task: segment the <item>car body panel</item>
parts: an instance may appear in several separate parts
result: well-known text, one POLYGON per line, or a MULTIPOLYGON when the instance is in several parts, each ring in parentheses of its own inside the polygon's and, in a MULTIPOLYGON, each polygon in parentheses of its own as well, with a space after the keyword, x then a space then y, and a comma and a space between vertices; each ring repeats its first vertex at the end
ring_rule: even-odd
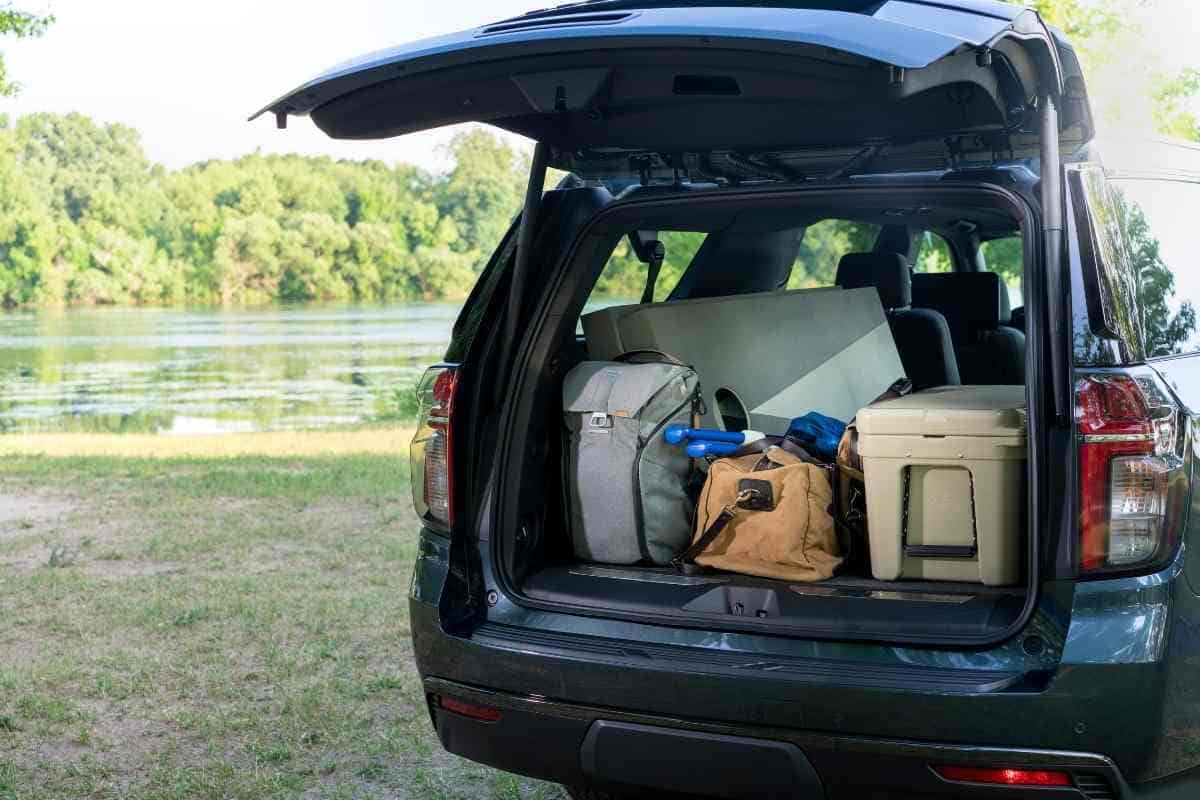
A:
MULTIPOLYGON (((802 151, 885 142, 898 145, 962 135, 957 151, 1038 155, 1037 96, 1060 94, 1075 72, 1073 56, 1032 11, 1002 4, 888 1, 872 4, 873 14, 828 9, 828 3, 792 4, 788 7, 656 6, 603 14, 574 10, 523 18, 380 51, 338 65, 264 107, 284 122, 289 115, 308 115, 334 138, 381 138, 461 122, 487 122, 550 144, 561 154, 590 149, 636 153, 699 153, 724 149, 802 151)), ((1077 79, 1060 119, 1066 143, 1076 147, 1091 137, 1085 90, 1077 79)))
MULTIPOLYGON (((838 642, 652 625, 527 608, 510 601, 502 591, 489 598, 486 625, 457 627, 449 624, 437 578, 451 571, 425 562, 413 604, 415 649, 423 677, 536 697, 536 702, 592 705, 667 720, 684 716, 712 723, 789 730, 802 737, 817 732, 882 741, 905 737, 932 746, 1007 747, 1100 754, 1113 760, 1118 797, 1186 796, 1197 765, 1194 746, 1200 726, 1200 691, 1195 687, 1194 665, 1200 662, 1200 602, 1184 575, 1186 544, 1167 568, 1149 575, 1089 581, 1049 580, 1042 583, 1034 616, 1018 636, 988 648, 910 647, 864 642, 838 642), (1016 685, 999 681, 988 691, 961 691, 948 682, 923 689, 870 686, 859 678, 864 670, 908 666, 917 681, 923 672, 938 669, 1022 674, 1016 685), (786 668, 803 660, 841 665, 841 683, 833 685, 812 670, 786 668)), ((1184 409, 1200 408, 1200 398, 1184 403, 1193 359, 1177 358, 1155 363, 1155 369, 1177 393, 1184 409)), ((477 563, 483 588, 498 585, 486 555, 477 563)), ((1023 184, 1037 180, 1022 164, 1011 168, 1023 184)), ((450 555, 448 539, 420 552, 450 555)), ((489 531, 480 529, 479 554, 488 552, 489 531)), ((896 180, 895 176, 876 176, 869 184, 896 180)), ((466 746, 460 732, 448 747, 466 746)), ((1189 526, 1200 525, 1200 517, 1192 513, 1189 526)))
MULTIPOLYGON (((416 658, 422 675, 552 701, 591 705, 661 717, 688 717, 740 725, 963 745, 1070 750, 1105 754, 1134 782, 1163 777, 1195 765, 1182 743, 1173 741, 1197 719, 1196 691, 1162 679, 1173 672, 1181 682, 1197 655, 1197 646, 1179 647, 1180 626, 1197 612, 1196 602, 1177 597, 1187 583, 1175 579, 1178 563, 1158 576, 1093 582, 1077 593, 1069 583, 1043 595, 1042 605, 1026 635, 993 649, 958 651, 829 643, 681 630, 543 612, 528 612, 519 625, 488 626, 466 634, 448 632, 441 625, 438 608, 415 596, 411 603, 416 658), (912 665, 939 664, 962 669, 1027 669, 1032 682, 988 693, 960 693, 932 687, 922 691, 855 686, 853 675, 863 660, 912 665), (778 656, 782 649, 844 662, 847 676, 840 687, 781 669, 754 669, 778 656), (705 651, 744 656, 744 668, 733 671, 704 663, 705 651), (639 641, 668 644, 692 656, 670 661, 657 649, 639 650, 639 641), (1048 644, 1044 658, 1025 653, 1025 640, 1038 633, 1048 644), (551 644, 532 631, 562 631, 551 644)), ((438 593, 427 586, 426 599, 438 593)))
MULTIPOLYGON (((1070 519, 1062 525, 1061 550, 1044 558, 1062 569, 1039 581, 1033 612, 1021 632, 997 643, 955 647, 836 641, 663 625, 521 605, 508 596, 493 563, 494 486, 480 478, 469 513, 479 524, 447 534, 423 529, 409 595, 415 658, 446 748, 486 762, 568 782, 578 777, 581 733, 603 713, 606 718, 799 742, 822 771, 834 743, 853 755, 838 792, 887 779, 884 767, 902 756, 928 780, 928 758, 1014 758, 1014 763, 1057 764, 1104 773, 1119 798, 1139 796, 1138 783, 1195 775, 1200 737, 1200 694, 1193 676, 1200 657, 1200 600, 1188 579, 1187 553, 1199 534, 1200 516, 1190 513, 1184 543, 1168 566, 1150 575, 1074 581, 1070 519), (519 721, 541 726, 510 738, 481 722, 446 721, 434 694, 459 690, 478 703, 492 697, 519 721)), ((750 176, 796 183, 814 175, 808 166, 892 146, 886 172, 932 170, 940 147, 948 169, 1039 157, 1038 97, 1055 98, 1068 159, 1088 163, 1092 121, 1078 60, 1063 36, 1020 5, 977 0, 817 0, 775 3, 602 0, 543 11, 343 62, 265 107, 284 124, 289 115, 307 115, 335 138, 378 138, 464 121, 489 122, 550 145, 552 162, 586 177, 650 178, 688 172, 687 156, 723 154, 744 162, 739 147, 786 171, 750 176)), ((1193 473, 1200 377, 1195 358, 1182 357, 1153 365, 1189 413, 1189 470, 1193 473)), ((1072 214, 1066 221, 1076 335, 1091 333, 1072 214)), ((1077 367, 1123 366, 1133 351, 1101 338, 1093 353, 1076 347, 1077 367)), ((870 157, 857 164, 856 176, 880 171, 870 157)), ((816 177, 845 178, 832 168, 816 177)))
POLYGON ((532 26, 501 34, 487 34, 488 25, 372 52, 335 65, 259 110, 256 115, 266 113, 306 114, 336 96, 394 76, 401 64, 407 76, 481 61, 502 62, 514 57, 594 47, 611 47, 625 39, 642 39, 645 47, 658 47, 662 37, 716 37, 743 41, 748 48, 756 42, 814 45, 904 68, 920 69, 964 46, 981 46, 1011 27, 1014 17, 1003 19, 934 6, 892 0, 873 15, 822 10, 762 7, 640 8, 618 23, 571 24, 568 16, 551 17, 561 24, 532 26))

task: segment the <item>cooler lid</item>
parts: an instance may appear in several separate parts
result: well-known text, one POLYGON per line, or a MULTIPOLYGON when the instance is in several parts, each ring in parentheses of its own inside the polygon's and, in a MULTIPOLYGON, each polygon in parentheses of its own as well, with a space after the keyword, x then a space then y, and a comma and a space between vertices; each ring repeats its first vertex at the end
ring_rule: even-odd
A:
POLYGON ((1025 386, 954 386, 927 390, 898 399, 880 402, 861 410, 855 420, 861 434, 870 435, 1024 437, 1027 431, 1026 396, 1025 386))

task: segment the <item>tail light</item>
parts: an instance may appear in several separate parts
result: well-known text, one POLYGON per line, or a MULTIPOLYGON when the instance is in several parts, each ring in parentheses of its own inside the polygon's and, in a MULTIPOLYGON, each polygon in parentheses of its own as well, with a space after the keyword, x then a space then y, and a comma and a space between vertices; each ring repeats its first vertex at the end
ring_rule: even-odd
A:
POLYGON ((427 521, 448 528, 453 524, 453 428, 452 424, 454 397, 457 383, 457 366, 439 365, 427 370, 418 387, 418 426, 410 450, 410 459, 414 508, 418 516, 427 521))
POLYGON ((496 722, 500 720, 503 713, 497 708, 476 705, 452 698, 443 696, 434 696, 434 700, 437 706, 445 711, 480 721, 487 722, 496 722))
POLYGON ((1090 573, 1138 569, 1158 564, 1173 553, 1178 535, 1179 492, 1173 490, 1182 474, 1178 413, 1169 396, 1158 387, 1154 375, 1136 376, 1123 373, 1105 373, 1083 376, 1076 385, 1076 428, 1079 439, 1080 520, 1079 565, 1081 572, 1090 573))
POLYGON ((1036 787, 1073 787, 1071 776, 1066 772, 1053 770, 998 768, 984 768, 960 766, 938 766, 933 769, 938 775, 949 781, 979 783, 1007 786, 1036 787))

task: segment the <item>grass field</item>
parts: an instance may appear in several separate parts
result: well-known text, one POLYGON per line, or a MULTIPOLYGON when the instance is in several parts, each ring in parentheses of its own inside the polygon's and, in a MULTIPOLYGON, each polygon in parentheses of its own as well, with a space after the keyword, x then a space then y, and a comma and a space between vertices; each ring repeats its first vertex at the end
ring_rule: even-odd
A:
POLYGON ((204 438, 83 435, 0 437, 0 800, 47 798, 558 798, 558 789, 482 768, 443 753, 432 732, 411 658, 406 593, 415 552, 415 522, 410 508, 405 431, 371 431, 359 433, 265 434, 204 438))

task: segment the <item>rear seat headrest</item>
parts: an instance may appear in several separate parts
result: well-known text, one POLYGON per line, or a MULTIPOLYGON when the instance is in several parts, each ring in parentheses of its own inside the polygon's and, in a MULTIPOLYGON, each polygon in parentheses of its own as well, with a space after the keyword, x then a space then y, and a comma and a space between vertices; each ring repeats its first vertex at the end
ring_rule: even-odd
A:
POLYGON ((1007 321, 1003 312, 1005 307, 1004 298, 1005 288, 999 275, 991 272, 918 274, 912 278, 912 293, 914 305, 919 308, 931 308, 942 312, 950 323, 952 329, 958 329, 961 333, 994 330, 1007 321))
POLYGON ((803 229, 795 229, 749 233, 734 229, 712 232, 706 238, 670 295, 668 300, 697 299, 772 291, 786 287, 792 269, 797 257, 803 229))
POLYGON ((883 307, 888 310, 909 307, 912 303, 912 277, 905 259, 899 254, 887 252, 872 253, 850 253, 843 256, 837 270, 836 284, 844 289, 874 287, 878 290, 883 307))

